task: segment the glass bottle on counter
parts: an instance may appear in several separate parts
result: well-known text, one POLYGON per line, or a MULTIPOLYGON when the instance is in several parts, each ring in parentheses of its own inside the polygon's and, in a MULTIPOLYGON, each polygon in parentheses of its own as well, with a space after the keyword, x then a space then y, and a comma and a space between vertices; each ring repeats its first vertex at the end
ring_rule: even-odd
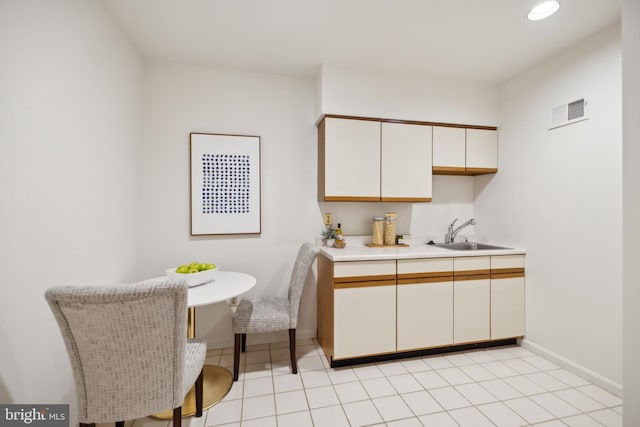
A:
POLYGON ((336 235, 336 240, 343 240, 343 235, 341 227, 341 223, 339 223, 337 224, 336 235))

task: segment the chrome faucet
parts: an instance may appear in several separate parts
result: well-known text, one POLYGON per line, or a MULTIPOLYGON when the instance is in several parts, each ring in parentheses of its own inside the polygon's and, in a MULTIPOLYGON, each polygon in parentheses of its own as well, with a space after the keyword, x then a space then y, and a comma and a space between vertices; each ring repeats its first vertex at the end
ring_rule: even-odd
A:
POLYGON ((445 236, 445 243, 453 243, 456 236, 462 229, 470 225, 474 225, 478 222, 472 218, 467 221, 455 229, 454 230, 454 225, 459 218, 455 218, 451 223, 448 228, 448 230, 445 236))

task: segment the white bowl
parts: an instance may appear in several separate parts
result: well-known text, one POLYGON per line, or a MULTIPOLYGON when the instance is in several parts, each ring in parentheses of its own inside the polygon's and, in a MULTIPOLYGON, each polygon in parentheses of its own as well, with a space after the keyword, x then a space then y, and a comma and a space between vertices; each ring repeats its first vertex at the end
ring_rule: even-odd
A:
POLYGON ((192 287, 204 284, 215 280, 215 276, 217 272, 218 268, 216 266, 215 268, 208 270, 201 271, 197 273, 189 273, 185 274, 175 272, 176 268, 166 269, 166 276, 173 277, 177 277, 186 281, 189 287, 192 287))

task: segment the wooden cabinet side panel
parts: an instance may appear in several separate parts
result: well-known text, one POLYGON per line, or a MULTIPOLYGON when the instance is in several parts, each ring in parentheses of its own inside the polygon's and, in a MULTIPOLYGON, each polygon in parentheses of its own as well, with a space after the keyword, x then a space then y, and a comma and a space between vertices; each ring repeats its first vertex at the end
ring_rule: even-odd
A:
POLYGON ((334 338, 333 334, 334 328, 334 308, 333 269, 333 263, 325 257, 321 255, 317 259, 318 280, 317 287, 317 336, 320 344, 327 359, 330 364, 333 354, 334 338))
POLYGON ((325 201, 325 121, 324 119, 318 124, 317 137, 318 138, 317 145, 318 150, 317 157, 318 167, 317 174, 318 172, 317 183, 317 193, 318 201, 325 201))

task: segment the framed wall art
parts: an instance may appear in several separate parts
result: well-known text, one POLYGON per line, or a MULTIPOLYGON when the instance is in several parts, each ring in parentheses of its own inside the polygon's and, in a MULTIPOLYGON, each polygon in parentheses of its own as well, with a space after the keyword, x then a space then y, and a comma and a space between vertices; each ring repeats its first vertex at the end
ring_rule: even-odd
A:
POLYGON ((261 234, 261 183, 260 136, 250 136, 218 134, 190 133, 190 178, 191 200, 191 235, 250 234, 261 234))

